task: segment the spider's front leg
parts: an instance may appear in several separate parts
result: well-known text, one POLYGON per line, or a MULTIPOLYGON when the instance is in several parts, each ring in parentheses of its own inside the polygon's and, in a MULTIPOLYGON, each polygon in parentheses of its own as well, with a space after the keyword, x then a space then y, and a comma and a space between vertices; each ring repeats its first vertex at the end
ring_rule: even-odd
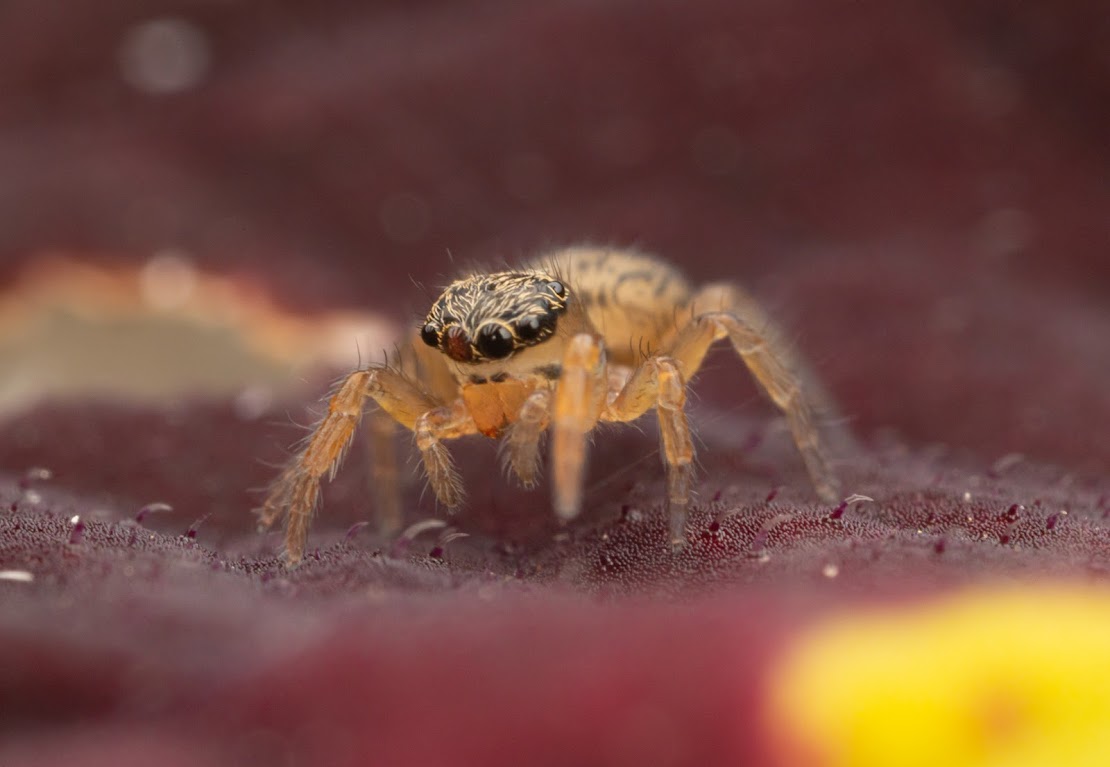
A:
POLYGON ((530 394, 518 412, 515 420, 508 429, 502 444, 505 466, 515 474, 523 487, 529 489, 535 486, 538 480, 540 457, 540 445, 550 420, 552 393, 549 388, 540 388, 530 394))
POLYGON ((561 371, 555 393, 552 417, 552 432, 551 465, 553 505, 558 517, 564 521, 574 518, 580 511, 588 433, 595 427, 605 403, 606 391, 606 362, 604 349, 599 339, 589 334, 578 334, 571 339, 564 354, 561 371))
POLYGON ((648 358, 632 375, 626 384, 612 399, 602 416, 603 420, 626 422, 637 419, 652 407, 656 408, 660 430, 661 452, 667 475, 667 505, 670 521, 671 546, 678 548, 684 544, 687 512, 692 492, 694 469, 694 447, 685 411, 685 381, 674 359, 664 356, 648 358))
POLYGON ((296 565, 303 557, 309 521, 319 498, 321 477, 326 473, 333 478, 350 444, 355 431, 361 419, 367 397, 372 397, 384 411, 409 429, 414 429, 418 419, 438 404, 398 371, 387 367, 376 367, 352 372, 341 381, 328 402, 327 412, 308 439, 306 446, 295 457, 273 485, 259 512, 259 528, 265 530, 284 514, 286 518, 285 558, 288 565, 296 565))
POLYGON ((463 400, 459 399, 450 405, 430 410, 419 417, 414 426, 416 445, 421 454, 428 479, 439 501, 451 511, 457 509, 462 503, 464 496, 463 487, 450 455, 441 441, 479 432, 463 400))

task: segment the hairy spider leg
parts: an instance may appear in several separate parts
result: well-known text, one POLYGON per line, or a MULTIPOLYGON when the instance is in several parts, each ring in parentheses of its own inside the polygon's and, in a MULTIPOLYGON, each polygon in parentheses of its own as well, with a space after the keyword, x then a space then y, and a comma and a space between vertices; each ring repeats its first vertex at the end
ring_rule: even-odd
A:
MULTIPOLYGON (((836 418, 838 413, 838 408, 830 393, 825 388, 804 357, 796 353, 782 331, 755 297, 741 286, 726 282, 717 282, 704 285, 692 298, 685 316, 690 317, 715 311, 734 315, 759 335, 763 341, 792 373, 802 380, 806 398, 813 410, 824 418, 836 418)), ((845 440, 849 439, 848 435, 837 433, 837 437, 845 440)))
POLYGON ((637 419, 653 406, 657 412, 661 443, 660 452, 666 470, 667 484, 667 507, 670 520, 671 546, 680 547, 685 543, 685 525, 692 492, 694 473, 694 448, 690 429, 685 412, 686 382, 675 360, 668 356, 647 358, 634 372, 622 389, 615 393, 601 417, 605 421, 627 422, 637 419))
POLYGON ((417 447, 421 454, 426 474, 439 502, 452 511, 458 508, 463 502, 464 494, 462 483, 449 452, 441 441, 478 433, 478 428, 471 416, 464 400, 458 399, 454 403, 428 411, 418 418, 413 429, 417 447))
MULTIPOLYGON (((696 315, 679 331, 669 346, 670 356, 677 360, 687 379, 693 376, 700 367, 710 346, 716 341, 727 337, 735 350, 765 393, 786 416, 795 444, 801 454, 818 495, 826 502, 835 502, 839 496, 839 484, 827 461, 809 398, 804 390, 802 377, 790 366, 790 357, 773 333, 763 335, 743 319, 730 311, 708 311, 696 315)), ((698 297, 692 302, 696 310, 721 298, 722 292, 719 286, 711 286, 712 298, 698 297)))
POLYGON ((567 345, 555 393, 552 420, 551 474, 553 505, 559 518, 566 521, 576 516, 580 511, 588 433, 595 427, 604 406, 607 390, 606 359, 604 349, 599 339, 590 334, 582 333, 573 337, 567 345))
POLYGON ((540 464, 540 445, 550 421, 552 398, 551 389, 544 387, 536 390, 529 395, 519 410, 515 421, 509 425, 502 443, 503 458, 506 468, 514 474, 524 488, 531 489, 537 484, 540 464))
POLYGON ((374 503, 379 533, 390 534, 398 531, 402 523, 400 478, 396 442, 397 423, 380 408, 374 408, 366 416, 368 423, 365 433, 370 465, 369 490, 374 503))
POLYGON ((321 477, 326 473, 333 479, 361 419, 367 397, 372 397, 383 410, 404 426, 412 430, 420 416, 439 405, 402 374, 394 369, 383 366, 354 371, 342 379, 328 402, 328 410, 322 421, 316 426, 304 449, 296 455, 272 487, 259 513, 259 528, 268 529, 283 513, 286 518, 285 558, 288 565, 296 565, 303 557, 309 521, 318 501, 321 477))

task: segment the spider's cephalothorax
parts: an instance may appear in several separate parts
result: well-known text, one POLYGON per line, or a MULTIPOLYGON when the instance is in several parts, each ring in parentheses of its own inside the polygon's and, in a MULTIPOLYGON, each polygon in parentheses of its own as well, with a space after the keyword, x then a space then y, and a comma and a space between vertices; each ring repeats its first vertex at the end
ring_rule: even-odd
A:
POLYGON ((423 343, 441 351, 458 363, 478 363, 504 359, 523 349, 543 342, 555 333, 559 317, 567 308, 567 290, 565 285, 553 277, 540 273, 501 272, 493 274, 472 276, 455 282, 446 289, 432 307, 420 332, 423 343))
POLYGON ((819 496, 834 502, 839 487, 825 454, 815 415, 818 389, 755 300, 735 285, 721 283, 695 288, 672 266, 636 251, 587 247, 557 249, 524 270, 472 275, 451 284, 437 300, 414 338, 387 361, 347 374, 329 400, 327 413, 303 448, 273 486, 260 514, 263 528, 286 515, 286 560, 293 565, 303 557, 309 519, 319 496, 321 477, 334 473, 371 398, 378 407, 371 411, 377 501, 383 529, 396 529, 401 517, 391 435, 397 423, 412 431, 431 487, 441 504, 451 510, 463 503, 463 486, 444 442, 475 433, 502 440, 506 465, 525 487, 538 482, 542 439, 551 432, 550 469, 553 508, 563 521, 575 517, 581 508, 589 433, 601 422, 631 422, 653 408, 658 417, 661 456, 667 473, 663 504, 669 513, 671 544, 684 544, 687 510, 695 493, 694 444, 685 412, 686 386, 715 342, 726 339, 757 382, 784 415, 819 496))

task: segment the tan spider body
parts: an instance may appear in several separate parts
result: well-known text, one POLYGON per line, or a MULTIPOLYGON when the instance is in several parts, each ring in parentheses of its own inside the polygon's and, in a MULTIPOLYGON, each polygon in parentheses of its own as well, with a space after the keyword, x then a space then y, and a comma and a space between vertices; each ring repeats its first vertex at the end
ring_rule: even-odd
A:
POLYGON ((527 488, 538 482, 541 438, 551 430, 550 458, 553 505, 561 520, 573 518, 580 510, 588 434, 599 421, 629 422, 653 408, 658 413, 672 544, 680 547, 692 492, 694 448, 685 412, 685 388, 714 342, 727 337, 761 387, 785 414, 819 496, 834 501, 839 488, 826 460, 814 420, 811 395, 804 391, 798 365, 756 302, 735 286, 714 283, 695 291, 676 269, 656 259, 633 251, 581 247, 555 251, 516 271, 474 275, 452 283, 434 304, 417 336, 386 364, 369 366, 346 375, 328 402, 328 411, 301 451, 275 483, 259 515, 263 529, 284 513, 287 517, 286 558, 293 565, 303 557, 309 519, 317 503, 322 475, 334 475, 370 398, 379 406, 372 411, 376 485, 382 526, 394 529, 399 523, 395 466, 390 446, 394 420, 413 432, 432 489, 443 506, 455 509, 463 502, 462 486, 443 442, 477 432, 503 441, 506 465, 527 488))

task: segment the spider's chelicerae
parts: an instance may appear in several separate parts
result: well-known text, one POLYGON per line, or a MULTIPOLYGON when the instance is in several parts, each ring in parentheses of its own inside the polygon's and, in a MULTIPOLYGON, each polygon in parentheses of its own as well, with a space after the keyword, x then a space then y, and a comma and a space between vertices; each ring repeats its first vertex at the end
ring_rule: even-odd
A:
MULTIPOLYGON (((685 412, 686 386, 715 340, 727 338, 766 394, 782 410, 820 498, 835 501, 839 486, 826 458, 799 365, 754 300, 735 285, 711 284, 695 290, 673 266, 639 252, 577 246, 552 252, 516 270, 470 275, 449 285, 433 305, 420 329, 386 364, 371 365, 346 375, 330 398, 325 416, 272 488, 259 515, 263 529, 286 515, 286 561, 294 565, 303 557, 309 520, 317 503, 322 475, 334 475, 371 398, 379 407, 370 412, 378 446, 386 448, 394 420, 413 432, 432 489, 443 506, 455 510, 463 500, 462 486, 444 442, 477 432, 503 441, 506 465, 526 488, 538 482, 541 438, 551 430, 550 467, 554 512, 565 521, 580 511, 588 434, 599 421, 630 422, 654 407, 658 417, 672 545, 681 546, 694 480, 694 448, 685 412)), ((389 449, 374 451, 379 485, 395 484, 389 449)), ((396 526, 399 513, 395 504, 385 503, 383 524, 396 526)), ((396 497, 393 486, 378 493, 380 498, 396 497)))

